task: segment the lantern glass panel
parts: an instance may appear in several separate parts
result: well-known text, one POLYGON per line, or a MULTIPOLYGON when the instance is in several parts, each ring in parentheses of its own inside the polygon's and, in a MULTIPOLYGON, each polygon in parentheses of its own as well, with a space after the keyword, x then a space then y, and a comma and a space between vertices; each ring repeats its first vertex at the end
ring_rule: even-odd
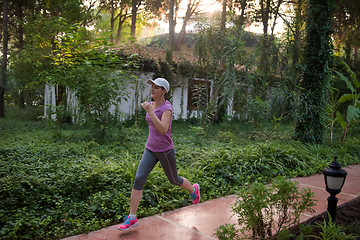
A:
POLYGON ((343 184, 344 178, 345 177, 339 177, 327 176, 327 186, 329 189, 336 190, 340 190, 343 184))

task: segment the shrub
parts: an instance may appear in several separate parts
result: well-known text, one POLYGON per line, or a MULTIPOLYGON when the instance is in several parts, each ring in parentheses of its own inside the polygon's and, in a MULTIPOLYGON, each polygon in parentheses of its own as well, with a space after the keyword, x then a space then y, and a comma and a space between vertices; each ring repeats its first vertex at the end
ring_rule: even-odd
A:
MULTIPOLYGON (((295 182, 288 181, 281 177, 277 177, 271 186, 267 186, 258 182, 254 182, 253 184, 243 187, 240 191, 237 199, 233 206, 233 211, 238 218, 238 222, 239 226, 245 226, 239 231, 246 237, 250 232, 252 239, 261 239, 270 238, 282 230, 298 224, 300 220, 300 214, 314 211, 310 208, 314 205, 312 198, 313 194, 309 189, 303 189, 300 191, 297 187, 295 182)), ((235 239, 238 234, 234 232, 234 228, 227 226, 217 230, 217 235, 222 236, 225 234, 233 237, 230 239, 235 239)))

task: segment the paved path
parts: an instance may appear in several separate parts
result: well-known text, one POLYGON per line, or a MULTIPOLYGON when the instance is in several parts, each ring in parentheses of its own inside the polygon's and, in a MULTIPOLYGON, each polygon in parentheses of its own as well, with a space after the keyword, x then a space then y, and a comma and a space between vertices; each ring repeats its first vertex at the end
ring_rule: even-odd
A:
MULTIPOLYGON (((122 239, 127 240, 160 240, 164 239, 171 240, 194 240, 217 239, 213 236, 216 228, 226 223, 236 223, 236 218, 231 211, 231 206, 236 200, 236 195, 231 195, 226 197, 203 202, 193 206, 189 206, 160 214, 144 218, 138 220, 138 226, 125 232, 117 231, 117 225, 112 226, 96 231, 67 238, 65 240, 99 240, 101 239, 114 240, 122 239)), ((327 199, 329 195, 325 190, 324 178, 322 174, 317 174, 312 176, 291 179, 300 183, 299 186, 305 188, 310 188, 314 195, 314 199, 316 200, 315 213, 302 215, 301 223, 326 211, 327 207, 327 199)), ((348 174, 343 188, 341 193, 336 196, 339 198, 338 206, 348 202, 360 196, 360 164, 343 168, 348 174)))

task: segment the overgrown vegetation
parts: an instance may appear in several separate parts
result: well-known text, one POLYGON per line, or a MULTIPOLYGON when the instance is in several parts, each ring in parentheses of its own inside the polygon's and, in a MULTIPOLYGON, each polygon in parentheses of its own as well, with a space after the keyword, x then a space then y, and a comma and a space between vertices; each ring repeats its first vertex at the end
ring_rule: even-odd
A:
POLYGON ((324 1, 310 0, 308 2, 306 28, 306 45, 304 50, 305 58, 304 65, 303 80, 299 87, 301 87, 299 103, 299 109, 296 127, 296 137, 304 142, 313 143, 322 143, 324 126, 326 121, 325 111, 328 101, 328 95, 330 84, 330 80, 329 65, 331 65, 331 57, 332 53, 331 44, 332 22, 333 16, 333 0, 324 1))
POLYGON ((336 239, 340 240, 347 239, 358 239, 359 236, 354 232, 348 233, 351 229, 348 225, 346 229, 342 226, 332 221, 330 215, 321 223, 312 224, 307 223, 299 225, 300 221, 300 215, 306 213, 315 211, 311 208, 314 206, 313 194, 310 189, 302 189, 298 188, 297 183, 287 180, 283 177, 278 177, 273 180, 271 185, 265 185, 256 181, 251 184, 243 186, 239 192, 238 198, 232 206, 233 213, 238 217, 238 227, 233 224, 226 224, 217 228, 214 235, 220 240, 255 239, 272 239, 287 240, 320 239, 325 240, 336 239))
POLYGON ((308 189, 299 190, 296 182, 289 181, 282 177, 277 177, 269 187, 256 181, 250 185, 242 187, 238 194, 238 198, 231 208, 238 219, 238 224, 242 228, 237 231, 233 225, 224 225, 217 229, 216 236, 220 239, 240 239, 239 231, 244 238, 259 239, 271 239, 282 231, 300 223, 300 215, 307 212, 313 212, 312 207, 314 203, 312 199, 313 193, 308 189))
MULTIPOLYGON (((1 119, 0 126, 0 238, 5 239, 33 239, 58 238, 98 229, 119 222, 122 216, 127 213, 131 187, 147 136, 147 128, 145 122, 139 123, 140 127, 136 127, 131 123, 124 123, 121 128, 112 127, 112 135, 100 142, 95 138, 92 127, 63 124, 60 136, 56 134, 46 120, 19 120, 18 116, 25 116, 16 112, 16 108, 8 107, 8 118, 1 119)), ((186 122, 174 122, 173 131, 180 175, 200 182, 203 190, 202 199, 207 200, 235 193, 245 184, 257 181, 264 184, 279 176, 291 177, 308 175, 320 172, 336 154, 343 166, 359 162, 359 140, 358 131, 351 131, 342 145, 308 145, 292 140, 292 126, 281 125, 268 138, 260 134, 252 135, 256 131, 251 125, 235 122, 226 122, 214 125, 209 129, 200 127, 196 119, 186 122)), ((139 209, 139 218, 190 204, 190 200, 184 191, 169 184, 159 165, 151 174, 145 187, 143 200, 139 209)), ((33 114, 39 114, 34 110, 27 115, 34 119, 33 114)), ((264 132, 273 131, 272 127, 267 128, 263 126, 264 132)))
POLYGON ((282 178, 277 178, 272 183, 270 187, 255 182, 247 188, 243 188, 239 193, 239 199, 234 203, 233 210, 238 217, 238 222, 240 226, 244 224, 245 226, 243 233, 250 231, 253 238, 270 238, 282 230, 298 224, 300 220, 300 214, 308 212, 313 212, 312 208, 314 205, 312 198, 313 194, 310 189, 303 189, 301 192, 297 187, 295 182, 287 181, 282 178))

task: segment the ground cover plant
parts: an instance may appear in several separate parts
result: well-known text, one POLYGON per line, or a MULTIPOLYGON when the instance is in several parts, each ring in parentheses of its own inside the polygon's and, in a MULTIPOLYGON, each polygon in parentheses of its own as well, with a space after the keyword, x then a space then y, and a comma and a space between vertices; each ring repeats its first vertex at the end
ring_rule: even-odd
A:
POLYGON ((346 239, 360 239, 360 212, 358 211, 360 207, 360 198, 356 199, 343 205, 338 206, 336 220, 335 222, 325 213, 310 220, 300 225, 288 234, 292 239, 337 239, 341 240, 346 239))
MULTIPOLYGON (((98 140, 94 137, 92 129, 88 127, 62 124, 60 136, 46 120, 19 120, 19 114, 10 109, 7 119, 0 119, 0 239, 57 239, 68 236, 91 231, 120 222, 129 207, 130 191, 138 163, 141 157, 147 137, 147 127, 145 123, 134 126, 131 122, 112 127, 113 134, 107 139, 98 140)), ((330 163, 335 154, 343 166, 354 163, 359 163, 359 132, 355 126, 341 145, 309 145, 292 140, 293 124, 282 124, 271 135, 253 134, 255 130, 245 123, 225 122, 213 125, 210 129, 201 126, 195 121, 174 121, 173 132, 177 157, 179 174, 201 184, 203 201, 236 193, 244 184, 256 181, 266 184, 278 176, 292 177, 309 175, 319 172, 330 163)), ((145 188, 142 201, 139 208, 139 218, 188 205, 191 201, 183 190, 170 185, 162 171, 161 166, 157 166, 150 176, 145 188)), ((29 119, 35 119, 32 114, 36 115, 37 109, 27 112, 29 119)), ((270 126, 268 132, 273 130, 270 126)))

